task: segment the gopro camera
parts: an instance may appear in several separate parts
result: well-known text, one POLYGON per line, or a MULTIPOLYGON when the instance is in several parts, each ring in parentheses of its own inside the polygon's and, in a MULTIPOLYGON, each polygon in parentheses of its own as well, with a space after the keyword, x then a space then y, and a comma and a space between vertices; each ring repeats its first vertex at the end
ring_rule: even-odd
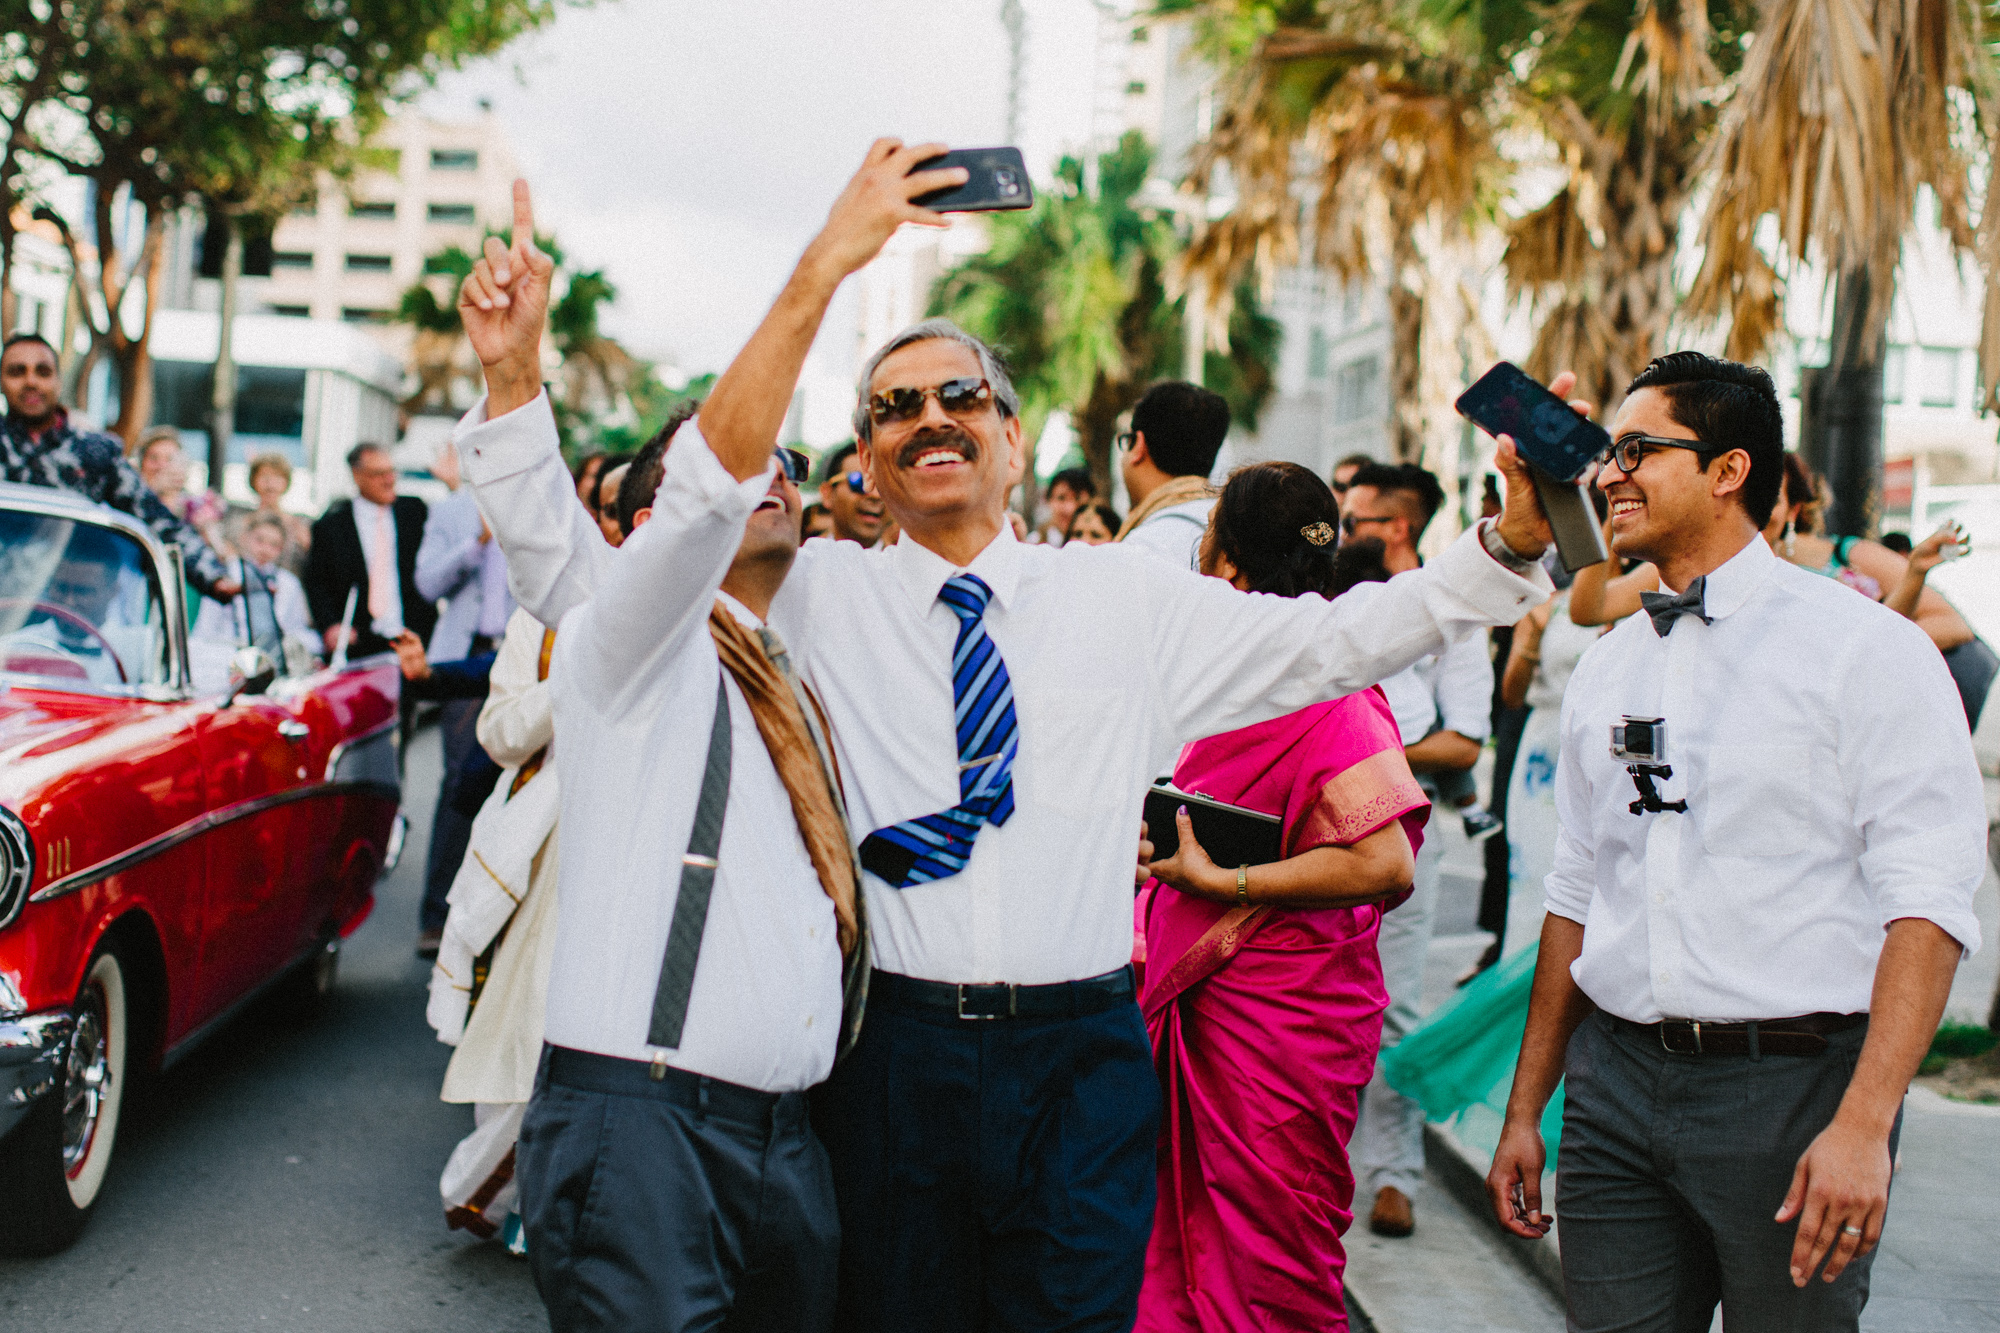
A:
POLYGON ((1666 764, 1666 724, 1664 719, 1626 716, 1610 728, 1610 750, 1614 758, 1628 765, 1657 766, 1666 764))

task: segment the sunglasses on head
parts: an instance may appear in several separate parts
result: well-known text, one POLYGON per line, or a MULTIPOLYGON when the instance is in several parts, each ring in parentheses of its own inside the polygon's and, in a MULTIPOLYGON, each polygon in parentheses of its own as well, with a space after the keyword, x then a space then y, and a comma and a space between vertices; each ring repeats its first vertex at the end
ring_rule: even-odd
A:
POLYGON ((806 455, 798 450, 783 446, 777 446, 775 451, 780 467, 787 479, 796 484, 803 484, 810 474, 810 460, 806 455))
POLYGON ((914 420, 922 414, 926 399, 934 396, 945 411, 954 416, 969 416, 977 413, 992 401, 992 389, 984 378, 968 377, 949 380, 932 388, 899 387, 882 390, 872 395, 869 401, 870 420, 877 425, 914 420))

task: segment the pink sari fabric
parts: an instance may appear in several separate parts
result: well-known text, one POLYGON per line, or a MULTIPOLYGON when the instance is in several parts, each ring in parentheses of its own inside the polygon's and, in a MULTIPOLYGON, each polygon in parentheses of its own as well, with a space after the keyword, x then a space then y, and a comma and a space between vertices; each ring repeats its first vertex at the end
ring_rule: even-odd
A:
MULTIPOLYGON (((1141 997, 1166 1102, 1159 1156, 1158 1205, 1135 1327, 1143 1333, 1247 1333, 1251 1330, 1345 1330, 1343 1234, 1351 1223, 1355 1184, 1346 1155, 1361 1090, 1374 1071, 1386 994, 1376 949, 1382 906, 1299 911, 1234 907, 1187 895, 1155 881, 1142 892, 1139 909, 1146 950, 1141 997)), ((1379 691, 1373 689, 1188 746, 1175 771, 1177 786, 1282 817, 1287 858, 1324 845, 1349 845, 1397 819, 1416 848, 1428 806, 1405 761, 1393 716, 1379 691)))

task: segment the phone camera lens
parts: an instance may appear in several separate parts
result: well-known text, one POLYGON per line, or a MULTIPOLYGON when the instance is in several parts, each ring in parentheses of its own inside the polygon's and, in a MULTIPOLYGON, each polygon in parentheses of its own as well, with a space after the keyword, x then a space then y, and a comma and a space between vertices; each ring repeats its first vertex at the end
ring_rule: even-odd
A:
POLYGON ((997 192, 1004 197, 1018 196, 1021 192, 1018 177, 1011 169, 1002 168, 995 171, 994 178, 997 192))

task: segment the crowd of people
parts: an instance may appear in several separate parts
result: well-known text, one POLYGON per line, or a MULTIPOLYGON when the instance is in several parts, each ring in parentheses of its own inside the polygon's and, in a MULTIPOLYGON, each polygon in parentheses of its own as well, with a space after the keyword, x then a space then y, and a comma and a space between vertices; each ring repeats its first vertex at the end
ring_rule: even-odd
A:
POLYGON ((1192 383, 1159 383, 1136 402, 1114 456, 1131 511, 1117 515, 1085 469, 1051 477, 1034 526, 1007 508, 1028 469, 1016 393, 995 351, 944 319, 919 322, 874 351, 860 371, 852 440, 811 460, 774 443, 832 292, 902 225, 942 221, 911 200, 964 174, 918 167, 940 147, 876 143, 753 336, 708 394, 630 456, 564 463, 539 366, 551 275, 520 183, 512 244, 489 238, 459 298, 487 390, 434 470, 451 495, 435 507, 399 494, 388 451, 364 444, 349 457, 356 493, 302 530, 272 469, 240 519, 188 493, 177 440, 150 442, 136 467, 17 405, 9 343, 7 476, 89 488, 215 560, 189 568, 234 643, 311 635, 326 656, 396 651, 410 698, 439 700, 446 757, 418 942, 435 957, 428 1017, 453 1051, 442 1095, 475 1111, 439 1182, 448 1223, 525 1253, 555 1329, 1345 1329, 1344 1237, 1361 1206, 1380 1236, 1412 1234, 1426 1116, 1450 1113, 1445 1086, 1508 1089, 1489 1190, 1504 1227, 1542 1236, 1546 1134, 1560 1128, 1564 1279, 1572 1328, 1786 1327, 1856 1329, 1884 1219, 1900 1099, 1936 1027, 1958 958, 1981 944, 1970 900, 1985 871, 1983 798, 1969 740, 1995 673, 1993 653, 1925 579, 1947 539, 1889 546, 1816 534, 1817 483, 1784 446, 1775 388, 1762 370, 1690 352, 1657 358, 1630 385, 1595 482, 1611 560, 1568 577, 1512 441, 1499 441, 1485 516, 1448 544, 1424 541, 1451 497, 1422 467, 1351 456, 1326 479, 1292 463, 1254 463, 1212 482, 1230 416, 1223 398, 1192 383), (1480 921, 1495 937, 1456 1003, 1425 1022, 1422 985, 1440 883, 1442 816, 1489 849, 1480 921), (1164 780, 1276 825, 1274 859, 1218 865, 1183 805, 1163 858, 1137 811, 1164 780), (1484 805, 1472 775, 1490 738, 1497 758, 1484 805), (52 446, 90 464, 45 481, 52 446), (1493 1070, 1494 1030, 1523 1034, 1493 1070))

